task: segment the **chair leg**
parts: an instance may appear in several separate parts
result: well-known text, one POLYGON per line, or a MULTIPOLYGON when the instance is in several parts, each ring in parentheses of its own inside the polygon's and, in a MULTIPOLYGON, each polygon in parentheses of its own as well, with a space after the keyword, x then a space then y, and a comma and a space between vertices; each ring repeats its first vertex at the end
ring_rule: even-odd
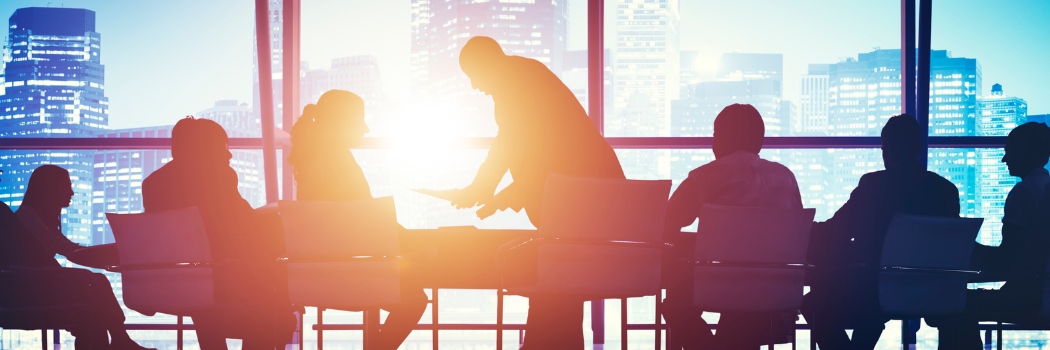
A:
POLYGON ((775 317, 775 313, 771 313, 769 317, 769 330, 770 332, 768 346, 768 350, 773 350, 775 346, 774 329, 775 317))
POLYGON ((604 344, 605 336, 605 320, 604 299, 591 301, 591 324, 593 344, 604 344))
POLYGON ((324 308, 317 307, 317 320, 316 324, 317 330, 316 329, 317 337, 317 350, 323 350, 323 314, 324 308))
POLYGON ((184 316, 177 316, 177 350, 183 350, 184 342, 183 343, 184 335, 184 316))
POLYGON ((1003 331, 1002 322, 997 322, 996 336, 997 340, 997 348, 998 350, 1002 350, 1003 348, 1003 344, 1002 335, 1003 331))
POLYGON ((910 333, 909 324, 909 319, 901 319, 901 329, 902 333, 901 335, 902 339, 901 341, 902 346, 902 350, 909 350, 908 344, 909 344, 908 338, 910 333))
POLYGON ((621 350, 628 350, 628 335, 627 324, 628 326, 627 317, 628 312, 627 303, 627 298, 621 298, 621 350))
POLYGON ((299 346, 299 350, 304 350, 304 346, 305 320, 304 313, 305 315, 305 307, 301 312, 297 312, 298 314, 298 322, 300 329, 298 336, 299 346))
POLYGON ((47 329, 41 329, 41 349, 44 350, 48 350, 47 347, 47 338, 48 340, 47 333, 47 329))
POLYGON ((432 346, 433 350, 438 350, 439 348, 439 304, 439 289, 435 286, 432 290, 432 296, 431 300, 432 306, 432 346))
POLYGON ((497 288, 497 298, 496 333, 496 350, 502 350, 503 340, 503 321, 504 299, 504 292, 502 288, 497 288))
POLYGON ((658 292, 655 298, 655 321, 654 325, 655 333, 654 350, 660 350, 661 348, 662 322, 661 318, 660 299, 660 295, 662 291, 658 291, 658 292))

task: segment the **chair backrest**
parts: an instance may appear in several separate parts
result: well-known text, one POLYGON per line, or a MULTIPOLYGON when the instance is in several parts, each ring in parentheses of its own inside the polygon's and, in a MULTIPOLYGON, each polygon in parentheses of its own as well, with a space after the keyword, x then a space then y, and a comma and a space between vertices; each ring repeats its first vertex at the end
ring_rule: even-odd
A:
POLYGON ((184 315, 197 311, 211 308, 216 305, 213 278, 213 269, 207 266, 185 267, 175 267, 170 265, 185 263, 210 262, 211 258, 208 239, 202 219, 196 207, 186 208, 153 213, 129 214, 105 213, 116 241, 122 271, 123 301, 128 308, 145 313, 161 312, 176 315, 184 315))
POLYGON ((920 216, 898 213, 891 220, 884 242, 880 264, 883 269, 879 275, 879 302, 884 313, 894 316, 923 316, 946 315, 961 313, 965 307, 968 275, 960 273, 950 273, 951 270, 964 271, 969 269, 974 243, 984 219, 977 218, 939 217, 920 216), (902 270, 895 267, 926 270, 902 270), (950 272, 937 272, 933 270, 944 270, 950 272))
POLYGON ((400 263, 396 258, 399 253, 399 230, 392 197, 352 201, 279 201, 279 209, 284 230, 288 262, 289 294, 292 303, 297 305, 344 309, 364 309, 401 302, 400 287, 400 263))
MULTIPOLYGON (((1041 215, 1037 215, 1033 226, 1038 237, 1032 237, 1035 241, 1040 243, 1041 248, 1046 256, 1050 257, 1050 185, 1044 188, 1042 199, 1037 207, 1037 211, 1041 215)), ((1047 264, 1041 277, 1043 279, 1042 286, 1042 304, 1040 309, 1036 316, 1038 320, 1044 323, 1050 323, 1050 258, 1047 259, 1047 264)))
POLYGON ((539 231, 541 238, 538 249, 537 292, 595 299, 656 295, 660 289, 660 266, 663 242, 662 234, 671 181, 603 179, 572 177, 553 174, 548 177, 544 190, 542 216, 539 231))
POLYGON ((802 300, 806 257, 811 225, 816 209, 797 209, 750 207, 732 207, 707 204, 700 211, 697 234, 696 259, 700 263, 694 270, 694 287, 693 304, 707 311, 722 312, 750 311, 759 312, 797 310, 802 300))

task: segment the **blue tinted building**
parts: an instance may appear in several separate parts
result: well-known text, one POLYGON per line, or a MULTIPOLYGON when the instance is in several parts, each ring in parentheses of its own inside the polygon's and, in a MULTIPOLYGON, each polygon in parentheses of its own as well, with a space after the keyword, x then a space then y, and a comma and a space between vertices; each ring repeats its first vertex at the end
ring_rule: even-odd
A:
MULTIPOLYGON (((92 137, 108 127, 108 100, 104 92, 104 67, 101 62, 101 35, 95 31, 95 12, 85 9, 33 7, 18 9, 9 18, 8 40, 4 54, 4 92, 0 99, 0 137, 92 137)), ((93 170, 93 151, 12 151, 0 155, 0 167, 5 170, 4 181, 0 182, 0 199, 15 208, 19 205, 32 170, 43 164, 55 164, 70 171, 75 193, 72 204, 63 215, 63 227, 67 236, 77 243, 90 244, 92 240, 91 225, 91 199, 93 170)))

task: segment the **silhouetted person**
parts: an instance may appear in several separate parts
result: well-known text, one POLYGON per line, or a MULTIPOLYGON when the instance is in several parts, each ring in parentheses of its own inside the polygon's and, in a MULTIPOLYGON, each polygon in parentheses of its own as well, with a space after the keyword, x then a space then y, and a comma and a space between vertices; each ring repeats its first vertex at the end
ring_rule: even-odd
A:
POLYGON ((1030 122, 1019 126, 1009 133, 1002 162, 1006 163, 1010 174, 1022 179, 1010 191, 1004 204, 1004 216, 1002 220, 1002 240, 1000 245, 995 247, 976 244, 972 264, 976 269, 984 271, 996 271, 1007 272, 1007 282, 998 290, 968 290, 966 311, 963 315, 930 320, 931 325, 939 327, 939 349, 983 349, 977 318, 992 319, 1022 320, 1033 317, 1041 308, 1047 260, 1050 256, 1050 176, 1044 167, 1050 158, 1050 127, 1042 123, 1030 122))
POLYGON ((69 206, 74 195, 68 171, 55 165, 44 165, 35 169, 30 177, 27 189, 19 209, 12 215, 9 207, 5 203, 0 210, 0 245, 4 246, 1 268, 15 270, 29 268, 29 272, 41 275, 35 286, 40 289, 26 290, 29 286, 20 287, 20 292, 31 304, 23 307, 42 306, 54 306, 71 302, 87 304, 88 312, 78 314, 75 327, 71 331, 76 338, 76 347, 81 348, 107 344, 114 349, 138 350, 145 349, 133 341, 127 333, 123 311, 112 290, 108 279, 105 275, 78 268, 63 268, 55 259, 55 255, 61 255, 74 262, 81 263, 77 251, 84 247, 70 241, 62 232, 61 210, 69 206), (56 282, 61 284, 44 286, 56 282))
POLYGON ((262 225, 263 220, 241 196, 237 190, 238 176, 228 163, 232 156, 228 149, 226 132, 220 125, 210 120, 188 117, 179 121, 172 130, 172 160, 146 178, 142 185, 143 205, 146 212, 155 212, 197 206, 208 236, 213 261, 235 260, 243 263, 216 265, 214 271, 216 300, 222 307, 190 315, 196 326, 199 344, 203 350, 226 349, 225 338, 244 338, 242 348, 251 350, 270 349, 290 341, 296 323, 287 296, 287 279, 272 267, 281 247, 279 232, 274 232, 273 225, 262 225))
POLYGON ((946 179, 926 169, 917 159, 924 150, 921 141, 921 129, 914 117, 906 114, 891 117, 882 130, 882 154, 886 169, 863 175, 847 202, 827 221, 813 224, 808 259, 818 267, 817 273, 811 282, 811 291, 804 298, 801 311, 810 325, 818 346, 823 349, 873 349, 880 336, 888 317, 882 314, 878 300, 878 272, 884 239, 892 217, 897 213, 943 217, 958 217, 960 211, 958 188, 946 179), (866 269, 847 269, 845 273, 830 273, 837 267, 857 266, 865 263, 866 269), (847 335, 845 328, 854 328, 852 342, 847 335))
MULTIPOLYGON (((597 131, 573 93, 543 64, 533 59, 505 55, 498 43, 490 37, 472 37, 464 46, 459 57, 461 67, 474 88, 492 96, 495 108, 494 114, 499 131, 473 182, 461 191, 453 204, 460 208, 483 205, 476 213, 483 219, 499 210, 525 210, 531 222, 539 229, 543 228, 540 217, 543 189, 548 175, 552 173, 583 177, 625 179, 624 173, 612 148, 597 131), (496 187, 509 170, 514 182, 494 195, 496 187)), ((532 296, 524 347, 531 349, 583 349, 582 327, 583 311, 582 300, 568 300, 557 297, 532 296)))
MULTIPOLYGON (((373 198, 367 180, 349 148, 359 146, 363 137, 369 130, 364 121, 364 101, 358 96, 350 92, 341 90, 332 90, 323 94, 316 104, 307 105, 291 131, 292 147, 288 161, 292 165, 298 190, 296 200, 317 201, 349 201, 373 198)), ((390 313, 377 335, 374 348, 382 350, 396 350, 410 334, 424 313, 428 302, 426 294, 421 287, 409 285, 402 280, 402 304, 382 306, 390 313)), ((353 307, 342 309, 353 311, 353 307)))
MULTIPOLYGON (((708 326, 701 316, 704 311, 693 306, 693 264, 681 264, 678 260, 693 260, 696 242, 679 234, 680 230, 697 220, 704 204, 746 207, 803 208, 801 197, 794 174, 785 166, 758 157, 764 140, 764 123, 758 111, 750 105, 734 104, 723 109, 714 120, 714 142, 712 148, 716 160, 692 170, 670 198, 665 224, 667 229, 664 239, 675 243, 675 253, 666 259, 665 275, 669 280, 668 295, 661 310, 670 328, 686 349, 712 348, 757 349, 769 339, 770 315, 761 313, 721 313, 718 323, 718 330, 713 338, 708 326)), ((781 332, 793 326, 794 318, 790 316, 791 324, 778 328, 781 332)), ((704 227, 704 221, 698 225, 704 227)))

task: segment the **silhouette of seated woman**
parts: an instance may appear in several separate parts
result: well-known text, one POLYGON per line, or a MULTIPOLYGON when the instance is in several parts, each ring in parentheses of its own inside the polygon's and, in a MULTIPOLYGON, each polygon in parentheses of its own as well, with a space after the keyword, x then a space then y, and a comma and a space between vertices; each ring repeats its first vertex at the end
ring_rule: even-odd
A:
MULTIPOLYGON (((145 350, 130 338, 124 325, 125 317, 105 275, 78 268, 64 268, 55 260, 55 255, 61 255, 76 263, 81 263, 78 252, 83 247, 69 240, 62 231, 62 209, 69 206, 74 195, 68 171, 55 165, 43 165, 33 171, 21 205, 15 213, 19 223, 12 222, 9 216, 5 219, 4 236, 0 243, 6 246, 4 251, 13 255, 4 254, 4 269, 27 268, 40 275, 38 290, 22 290, 23 295, 31 296, 29 302, 36 304, 23 306, 46 306, 49 302, 67 303, 71 301, 87 304, 89 309, 71 331, 76 338, 76 348, 99 344, 108 344, 111 336, 110 349, 145 350), (47 278, 45 274, 61 274, 62 278, 47 278), (43 286, 60 280, 60 285, 43 286)), ((5 215, 11 211, 5 204, 2 209, 5 215)))
POLYGON ((1001 244, 995 247, 976 244, 972 261, 973 267, 983 271, 996 271, 1007 272, 1006 283, 998 290, 968 290, 966 312, 962 315, 934 321, 931 325, 938 326, 940 336, 939 349, 983 349, 978 323, 980 319, 1019 322, 1032 318, 1043 307, 1044 280, 1050 254, 1050 174, 1044 167, 1050 159, 1050 127, 1043 123, 1029 122, 1019 126, 1009 133, 1002 162, 1006 163, 1010 175, 1021 179, 1010 191, 1004 204, 1004 215, 1002 219, 1001 244))
POLYGON ((287 279, 272 265, 280 251, 279 232, 263 223, 264 219, 238 193, 238 176, 228 163, 232 156, 228 148, 228 140, 225 130, 215 121, 188 117, 177 122, 172 131, 172 160, 146 178, 142 185, 143 206, 146 213, 192 207, 198 207, 208 237, 213 261, 236 260, 247 264, 221 264, 214 267, 215 295, 219 307, 211 310, 201 310, 189 315, 193 318, 199 343, 203 350, 227 349, 225 338, 243 338, 242 349, 271 349, 289 342, 296 322, 287 298, 287 279))
MULTIPOLYGON (((341 90, 332 90, 323 94, 316 104, 307 105, 291 131, 292 148, 287 162, 292 165, 297 188, 297 199, 308 201, 352 201, 372 198, 371 191, 362 170, 349 149, 360 145, 363 136, 370 131, 364 121, 364 101, 358 96, 350 92, 341 90)), ((378 333, 376 339, 376 349, 387 350, 396 350, 412 331, 426 309, 427 297, 421 288, 402 283, 402 304, 381 307, 390 313, 378 333)))

